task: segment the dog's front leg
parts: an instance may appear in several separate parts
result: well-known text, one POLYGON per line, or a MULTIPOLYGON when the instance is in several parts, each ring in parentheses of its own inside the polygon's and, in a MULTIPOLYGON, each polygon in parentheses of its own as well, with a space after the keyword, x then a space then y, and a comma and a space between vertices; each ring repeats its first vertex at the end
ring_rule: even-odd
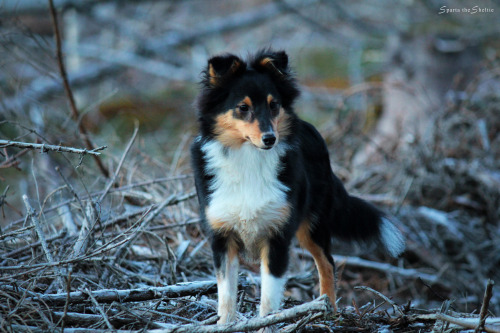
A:
POLYGON ((238 250, 235 243, 228 238, 215 236, 212 242, 212 247, 216 272, 218 295, 218 315, 219 317, 218 324, 223 324, 236 320, 236 314, 237 290, 239 261, 238 258, 238 250))
POLYGON ((279 309, 283 294, 286 280, 284 276, 288 263, 288 244, 281 239, 272 239, 267 245, 263 247, 261 254, 261 291, 260 316, 265 316, 270 313, 279 309))

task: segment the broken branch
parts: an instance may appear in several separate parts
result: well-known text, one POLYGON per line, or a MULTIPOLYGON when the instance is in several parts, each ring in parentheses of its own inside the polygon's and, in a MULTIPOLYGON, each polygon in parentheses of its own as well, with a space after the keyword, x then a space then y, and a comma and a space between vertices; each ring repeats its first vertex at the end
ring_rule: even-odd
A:
POLYGON ((33 149, 39 149, 43 153, 48 151, 63 152, 73 153, 85 155, 86 154, 92 155, 96 156, 101 154, 98 152, 107 148, 107 146, 103 146, 95 148, 90 150, 86 149, 81 149, 77 148, 45 144, 29 143, 7 140, 0 140, 0 148, 9 147, 13 147, 33 149))

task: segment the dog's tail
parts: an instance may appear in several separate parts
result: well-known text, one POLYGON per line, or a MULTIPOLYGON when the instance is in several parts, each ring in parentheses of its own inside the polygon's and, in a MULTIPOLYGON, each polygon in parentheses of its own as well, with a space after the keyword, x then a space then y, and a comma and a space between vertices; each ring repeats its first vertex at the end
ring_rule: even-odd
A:
POLYGON ((391 256, 396 257, 404 251, 405 247, 405 242, 401 233, 395 225, 388 219, 384 213, 371 204, 357 197, 348 195, 345 205, 336 215, 334 227, 332 231, 332 235, 341 239, 351 241, 360 241, 375 242, 383 246, 391 256))

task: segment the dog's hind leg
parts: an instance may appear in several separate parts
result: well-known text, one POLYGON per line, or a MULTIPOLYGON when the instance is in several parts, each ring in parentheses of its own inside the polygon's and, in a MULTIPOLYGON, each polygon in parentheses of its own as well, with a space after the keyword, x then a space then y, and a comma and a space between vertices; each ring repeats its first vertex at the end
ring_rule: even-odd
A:
POLYGON ((329 251, 330 245, 330 237, 328 233, 323 235, 318 234, 316 238, 312 236, 309 221, 304 221, 300 226, 296 234, 298 240, 301 247, 309 251, 313 257, 319 274, 320 286, 320 295, 326 294, 329 298, 335 312, 337 311, 336 302, 336 290, 335 267, 334 261, 329 251))
POLYGON ((238 254, 238 248, 236 242, 231 238, 215 235, 212 241, 212 247, 216 272, 218 295, 218 315, 219 317, 218 324, 224 324, 236 320, 237 291, 239 263, 238 254))

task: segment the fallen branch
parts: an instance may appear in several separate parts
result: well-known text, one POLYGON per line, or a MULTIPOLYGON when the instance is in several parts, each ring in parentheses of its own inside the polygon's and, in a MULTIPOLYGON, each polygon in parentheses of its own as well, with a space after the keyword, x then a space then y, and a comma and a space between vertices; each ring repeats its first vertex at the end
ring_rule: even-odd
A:
POLYGON ((0 140, 0 148, 8 147, 12 147, 32 149, 39 149, 43 153, 50 151, 60 152, 64 152, 80 154, 85 155, 87 154, 92 155, 96 156, 101 154, 98 152, 107 148, 107 146, 101 146, 91 150, 60 146, 56 145, 29 143, 7 140, 0 140))
MULTIPOLYGON (((478 326, 480 322, 480 318, 456 318, 440 313, 437 315, 437 319, 451 323, 467 329, 474 329, 478 326)), ((500 333, 500 318, 489 318, 484 326, 483 330, 490 333, 500 333), (492 326, 493 323, 496 326, 492 326)))
POLYGON ((439 276, 422 272, 415 269, 409 268, 402 268, 391 265, 387 263, 381 263, 362 259, 358 257, 334 255, 333 257, 335 261, 340 263, 344 261, 346 265, 351 266, 367 268, 408 278, 418 278, 430 284, 439 283, 445 286, 448 285, 444 282, 439 280, 439 276))
POLYGON ((92 303, 97 309, 101 315, 109 329, 112 331, 115 330, 115 329, 111 323, 110 322, 108 317, 106 313, 100 305, 96 299, 92 294, 91 290, 89 289, 88 288, 85 292, 88 296, 90 299, 92 303))
POLYGON ((257 317, 223 325, 210 325, 206 326, 194 325, 185 325, 170 329, 151 330, 150 333, 169 333, 173 332, 180 333, 217 333, 238 332, 242 331, 246 332, 255 330, 291 320, 304 316, 320 314, 327 314, 332 312, 332 308, 328 296, 324 295, 310 302, 299 305, 292 308, 283 310, 279 312, 270 314, 264 317, 257 317))
MULTIPOLYGON (((151 287, 125 290, 107 289, 103 289, 89 292, 96 301, 101 303, 124 302, 135 302, 166 298, 174 298, 188 296, 194 296, 202 294, 208 294, 216 292, 216 281, 199 281, 195 282, 180 283, 163 287, 151 287)), ((64 305, 68 298, 70 304, 78 304, 89 301, 89 297, 88 292, 77 291, 77 292, 66 293, 50 294, 41 294, 32 292, 28 292, 28 298, 33 301, 39 301, 54 305, 64 305)), ((18 289, 8 285, 0 285, 1 289, 13 290, 18 289)))
MULTIPOLYGON (((391 265, 387 263, 382 263, 368 260, 357 257, 351 256, 331 255, 337 263, 344 263, 348 266, 367 268, 408 278, 419 279, 431 284, 438 283, 444 286, 449 286, 446 282, 440 280, 437 275, 426 273, 410 268, 402 268, 391 265)), ((303 257, 312 258, 310 253, 299 248, 296 248, 295 251, 298 255, 303 257)))

